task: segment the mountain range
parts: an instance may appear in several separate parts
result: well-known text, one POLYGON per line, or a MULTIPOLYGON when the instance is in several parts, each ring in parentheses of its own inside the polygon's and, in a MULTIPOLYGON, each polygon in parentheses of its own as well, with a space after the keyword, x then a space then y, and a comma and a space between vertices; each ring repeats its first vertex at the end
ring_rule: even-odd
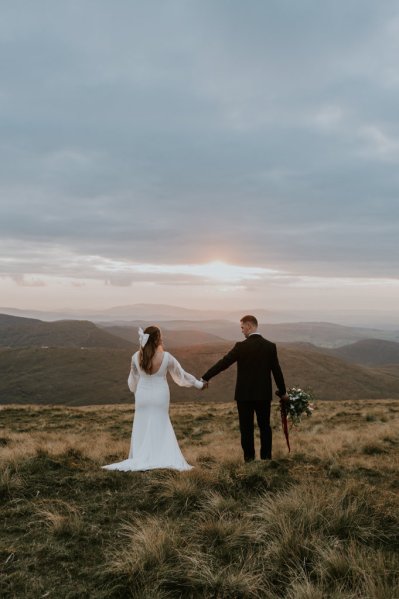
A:
POLYGON ((255 314, 260 323, 278 324, 283 323, 324 321, 333 322, 348 326, 355 326, 363 328, 378 328, 390 331, 399 330, 399 311, 361 310, 363 309, 342 310, 308 309, 299 307, 295 310, 269 309, 262 307, 254 307, 237 310, 215 309, 190 309, 182 307, 163 304, 137 304, 118 306, 105 309, 74 309, 66 308, 53 311, 45 310, 19 309, 10 307, 0 307, 0 313, 49 321, 62 320, 88 320, 97 323, 111 323, 115 324, 128 323, 135 321, 147 322, 149 324, 174 320, 204 321, 215 320, 237 323, 244 314, 255 314))
MULTIPOLYGON (((102 328, 88 321, 73 321, 43 322, 39 320, 0 315, 0 403, 64 403, 76 405, 131 402, 131 396, 126 386, 131 354, 138 349, 136 326, 109 326, 102 328)), ((305 341, 283 342, 279 343, 279 354, 288 386, 311 387, 319 398, 330 400, 345 398, 399 398, 399 343, 380 339, 365 339, 339 347, 322 347, 305 341)), ((185 369, 199 376, 232 347, 232 341, 212 333, 195 329, 162 327, 165 344, 181 362, 185 369)), ((235 378, 234 367, 213 380, 206 397, 212 401, 223 401, 232 398, 235 378)), ((317 327, 310 323, 301 323, 301 327, 294 327, 291 334, 295 337, 301 330, 313 339, 316 331, 332 344, 342 337, 342 329, 336 325, 319 323, 317 327)), ((172 399, 179 401, 201 399, 191 390, 172 385, 172 399)), ((356 330, 345 330, 345 336, 359 334, 356 330)), ((226 324, 212 321, 218 331, 226 324)), ((235 340, 241 338, 234 324, 235 340)), ((288 325, 283 325, 282 331, 288 336, 288 325)), ((173 327, 182 322, 173 321, 167 325, 173 327)), ((233 329, 228 329, 229 334, 233 335, 233 329)))
MULTIPOLYGON (((139 326, 145 327, 147 323, 136 321, 123 324, 101 323, 97 325, 89 321, 65 320, 51 322, 0 314, 0 347, 54 346, 59 347, 97 347, 130 348, 137 344, 137 330, 139 326)), ((355 356, 351 361, 356 361, 356 353, 379 352, 384 351, 385 357, 379 364, 396 362, 396 351, 399 340, 399 332, 391 332, 375 329, 342 326, 333 323, 311 322, 307 323, 260 324, 259 332, 274 342, 306 343, 323 348, 339 348, 362 340, 364 344, 334 354, 351 360, 350 352, 355 356), (369 343, 371 339, 379 340, 378 347, 369 343), (370 349, 366 350, 366 340, 370 349), (384 341, 391 341, 383 346, 384 341)), ((194 321, 186 320, 173 320, 160 323, 167 347, 178 347, 227 341, 236 341, 242 338, 239 324, 223 320, 194 321)), ((376 363, 371 357, 371 363, 376 363)))
MULTIPOLYGON (((344 326, 333 323, 317 322, 298 322, 296 323, 259 324, 259 332, 265 337, 275 342, 305 342, 324 347, 339 347, 359 340, 372 338, 399 342, 399 331, 389 331, 377 329, 344 326)), ((164 330, 172 331, 195 330, 214 335, 220 338, 232 341, 242 339, 239 321, 234 323, 224 320, 191 321, 187 320, 173 320, 169 321, 156 322, 164 330)), ((127 326, 133 329, 148 324, 141 321, 134 321, 127 323, 118 323, 117 327, 127 326)), ((98 323, 106 329, 115 325, 117 323, 98 323)))

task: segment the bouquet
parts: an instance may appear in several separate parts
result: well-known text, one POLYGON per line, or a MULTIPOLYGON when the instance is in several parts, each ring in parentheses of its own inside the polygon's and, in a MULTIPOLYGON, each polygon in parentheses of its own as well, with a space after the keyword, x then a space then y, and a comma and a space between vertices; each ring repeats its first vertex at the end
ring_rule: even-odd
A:
MULTIPOLYGON (((300 422, 303 414, 310 416, 315 408, 313 403, 314 399, 313 395, 297 387, 292 387, 287 390, 288 400, 284 401, 280 400, 280 408, 282 425, 287 444, 288 450, 290 453, 290 448, 288 424, 288 419, 291 421, 291 426, 297 426, 300 422)), ((277 390, 276 394, 280 397, 280 393, 277 390)))
POLYGON ((288 388, 287 394, 289 397, 289 401, 284 402, 284 405, 287 417, 291 422, 291 426, 297 426, 300 422, 303 415, 311 416, 314 409, 314 396, 297 387, 288 388))

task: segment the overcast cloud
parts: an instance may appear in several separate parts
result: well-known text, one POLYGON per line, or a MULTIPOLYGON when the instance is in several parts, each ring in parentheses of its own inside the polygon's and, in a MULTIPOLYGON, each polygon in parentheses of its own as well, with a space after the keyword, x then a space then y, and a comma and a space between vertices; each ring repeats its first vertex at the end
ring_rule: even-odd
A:
MULTIPOLYGON (((0 272, 17 280, 28 274, 106 279, 98 261, 133 264, 196 264, 220 259, 249 268, 271 269, 285 276, 398 278, 399 259, 398 228, 399 218, 399 6, 395 1, 356 0, 335 1, 192 0, 44 1, 0 1, 0 104, 1 126, 0 153, 0 272)), ((121 267, 120 285, 145 276, 136 269, 129 277, 121 267)), ((185 283, 185 273, 177 272, 173 282, 185 283)), ((155 279, 162 281, 162 274, 153 272, 155 279)))

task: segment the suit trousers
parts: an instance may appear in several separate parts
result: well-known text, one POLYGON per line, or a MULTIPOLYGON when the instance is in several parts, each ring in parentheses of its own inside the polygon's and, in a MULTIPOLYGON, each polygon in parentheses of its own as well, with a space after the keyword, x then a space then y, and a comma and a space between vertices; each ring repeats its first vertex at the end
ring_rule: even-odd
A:
POLYGON ((247 401, 237 402, 237 406, 238 412, 241 437, 241 443, 244 454, 244 461, 250 461, 255 459, 254 432, 254 414, 256 414, 257 422, 259 428, 261 445, 260 452, 261 459, 271 459, 272 447, 272 430, 270 424, 270 414, 271 402, 259 400, 257 401, 247 401))

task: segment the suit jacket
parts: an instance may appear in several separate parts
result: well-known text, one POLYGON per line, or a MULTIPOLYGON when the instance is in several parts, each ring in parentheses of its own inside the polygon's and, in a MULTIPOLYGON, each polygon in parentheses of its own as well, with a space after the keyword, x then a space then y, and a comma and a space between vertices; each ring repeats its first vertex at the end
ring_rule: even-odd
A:
POLYGON ((228 353, 204 374, 201 378, 207 381, 237 362, 237 376, 235 392, 235 400, 239 402, 264 400, 270 402, 272 398, 272 386, 271 373, 277 385, 279 394, 284 395, 286 391, 283 375, 278 359, 276 345, 264 338, 259 334, 253 334, 243 341, 236 343, 232 350, 228 353))

